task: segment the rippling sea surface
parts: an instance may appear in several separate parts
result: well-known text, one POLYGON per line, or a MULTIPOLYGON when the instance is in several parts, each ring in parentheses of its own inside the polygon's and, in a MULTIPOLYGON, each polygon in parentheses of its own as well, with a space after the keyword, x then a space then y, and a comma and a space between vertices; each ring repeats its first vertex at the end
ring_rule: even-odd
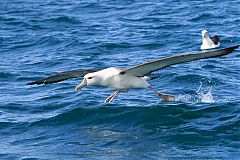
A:
POLYGON ((107 0, 63 0, 59 1, 55 0, 1 0, 0 5, 0 149, 0 159, 29 159, 33 160, 62 159, 226 159, 239 159, 240 155, 240 49, 229 55, 218 58, 198 61, 172 66, 156 72, 161 77, 150 82, 152 86, 163 92, 173 94, 178 97, 178 101, 171 103, 164 102, 148 90, 132 90, 127 93, 122 93, 110 104, 104 104, 104 99, 112 93, 110 89, 99 87, 87 87, 78 93, 74 91, 74 87, 79 83, 81 79, 73 79, 51 85, 29 86, 25 84, 59 72, 78 69, 103 69, 111 66, 122 67, 128 67, 162 57, 200 50, 201 40, 201 31, 206 28, 210 34, 220 35, 222 47, 229 47, 240 43, 240 1, 184 1, 166 0, 158 1, 152 0, 148 1, 120 0, 113 1, 107 0))

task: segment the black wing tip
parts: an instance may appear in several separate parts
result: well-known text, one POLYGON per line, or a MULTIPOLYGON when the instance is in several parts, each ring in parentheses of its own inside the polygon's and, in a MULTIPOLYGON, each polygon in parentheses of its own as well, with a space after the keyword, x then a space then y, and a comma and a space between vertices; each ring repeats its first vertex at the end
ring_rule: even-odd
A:
POLYGON ((56 83, 63 81, 68 79, 69 78, 64 79, 52 80, 50 82, 48 78, 44 79, 41 80, 28 83, 26 84, 29 85, 42 85, 56 83))
POLYGON ((48 84, 42 81, 35 81, 33 82, 28 83, 25 85, 35 85, 48 84))
POLYGON ((28 83, 26 84, 29 85, 43 85, 48 84, 57 83, 62 81, 64 80, 58 80, 56 81, 50 81, 52 82, 44 81, 36 81, 28 83))
POLYGON ((34 85, 38 83, 35 82, 31 82, 29 83, 25 84, 27 85, 34 85))

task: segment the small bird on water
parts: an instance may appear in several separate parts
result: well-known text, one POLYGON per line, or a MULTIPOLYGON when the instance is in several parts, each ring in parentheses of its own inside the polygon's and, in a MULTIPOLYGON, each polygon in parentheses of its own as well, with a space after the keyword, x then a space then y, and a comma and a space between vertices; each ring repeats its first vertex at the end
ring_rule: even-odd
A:
POLYGON ((144 88, 148 89, 152 91, 161 98, 166 101, 173 101, 177 98, 173 95, 162 93, 159 92, 151 86, 147 81, 153 79, 157 77, 152 78, 150 74, 155 71, 159 70, 172 65, 188 62, 196 60, 203 59, 218 57, 226 55, 232 52, 239 47, 239 45, 235 46, 223 49, 207 51, 203 51, 195 53, 185 54, 181 54, 158 59, 153 61, 148 62, 125 69, 114 67, 107 68, 99 71, 93 70, 79 70, 63 72, 57 74, 43 79, 35 82, 28 83, 29 85, 40 84, 46 84, 58 82, 68 79, 72 78, 76 78, 83 77, 83 79, 81 83, 75 87, 75 90, 78 91, 83 88, 87 86, 101 86, 113 88, 115 91, 104 101, 109 103, 121 92, 126 92, 130 89, 140 88, 144 88))
POLYGON ((209 35, 207 30, 203 30, 202 33, 202 41, 201 50, 213 49, 214 48, 220 47, 220 43, 219 39, 220 40, 218 36, 217 35, 211 36, 213 37, 209 36, 209 35))

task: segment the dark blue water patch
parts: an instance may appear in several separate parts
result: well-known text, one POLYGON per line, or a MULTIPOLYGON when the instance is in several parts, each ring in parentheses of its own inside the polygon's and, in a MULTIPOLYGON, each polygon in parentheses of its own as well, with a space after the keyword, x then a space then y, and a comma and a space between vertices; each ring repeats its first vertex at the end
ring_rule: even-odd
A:
POLYGON ((8 103, 5 107, 5 105, 1 105, 2 110, 3 109, 6 109, 11 112, 12 111, 17 111, 15 112, 22 111, 27 111, 27 110, 26 106, 24 106, 21 104, 13 102, 8 103))
POLYGON ((0 158, 7 160, 17 159, 19 157, 16 155, 2 154, 0 154, 0 158))
POLYGON ((11 122, 0 122, 0 125, 1 129, 9 128, 12 124, 11 122))
POLYGON ((105 48, 109 50, 117 48, 130 48, 131 46, 132 45, 127 43, 117 44, 111 43, 107 43, 105 44, 101 44, 103 45, 98 47, 102 47, 105 48))
POLYGON ((217 67, 215 65, 207 64, 201 67, 204 69, 209 69, 207 70, 214 69, 217 67))
POLYGON ((0 78, 4 80, 5 79, 16 77, 16 74, 8 72, 0 72, 0 78))
POLYGON ((38 160, 38 158, 23 158, 25 159, 21 159, 24 160, 38 160))
POLYGON ((35 43, 40 44, 44 45, 41 47, 48 46, 52 46, 62 43, 60 42, 64 41, 59 38, 57 37, 60 37, 54 34, 48 34, 50 35, 41 38, 35 43))
POLYGON ((220 19, 224 17, 222 16, 216 16, 215 14, 209 13, 203 13, 201 14, 200 14, 195 17, 191 19, 191 21, 196 22, 203 20, 203 21, 208 20, 213 18, 216 19, 220 19))

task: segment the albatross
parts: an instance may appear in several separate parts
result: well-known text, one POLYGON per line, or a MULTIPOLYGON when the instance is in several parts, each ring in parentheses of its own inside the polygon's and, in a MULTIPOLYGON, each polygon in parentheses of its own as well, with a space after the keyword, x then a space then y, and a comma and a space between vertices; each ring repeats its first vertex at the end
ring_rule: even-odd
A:
POLYGON ((207 30, 203 30, 202 33, 202 41, 201 50, 213 49, 214 48, 220 47, 219 37, 217 35, 211 36, 213 37, 209 36, 209 35, 207 30))
POLYGON ((109 87, 114 89, 114 92, 104 101, 110 103, 119 93, 123 92, 127 92, 131 89, 140 88, 144 89, 148 89, 161 98, 166 101, 173 101, 177 98, 173 95, 159 92, 152 87, 148 81, 158 77, 152 77, 151 73, 167 67, 173 65, 192 61, 197 60, 218 57, 226 55, 232 52, 240 46, 238 45, 232 47, 216 50, 196 52, 195 53, 183 54, 176 55, 158 59, 141 64, 128 68, 122 68, 112 67, 97 71, 98 70, 78 70, 63 72, 61 72, 43 79, 29 83, 29 85, 40 84, 47 84, 59 82, 65 80, 72 78, 77 78, 84 77, 81 83, 75 87, 75 90, 78 91, 87 86, 100 86, 109 87))

